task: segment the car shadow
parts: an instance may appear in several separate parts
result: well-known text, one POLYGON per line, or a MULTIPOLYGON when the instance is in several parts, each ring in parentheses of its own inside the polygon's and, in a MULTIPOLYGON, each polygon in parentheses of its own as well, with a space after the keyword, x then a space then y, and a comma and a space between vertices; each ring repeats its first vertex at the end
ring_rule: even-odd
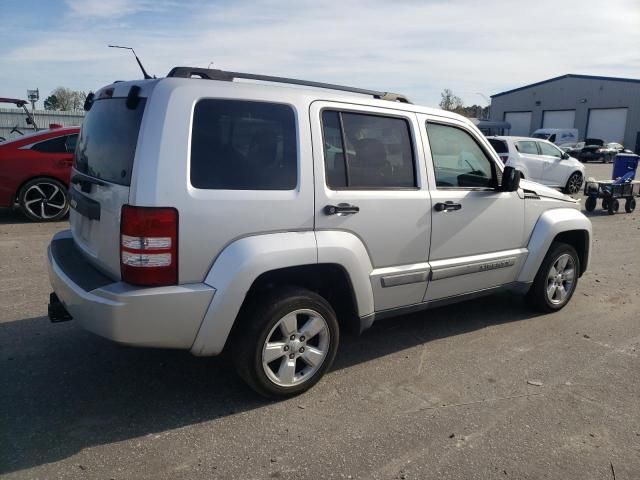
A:
MULTIPOLYGON (((162 432, 264 407, 274 402, 259 397, 247 388, 236 375, 228 357, 197 358, 183 351, 123 347, 83 331, 73 322, 51 325, 44 316, 0 324, 0 426, 0 473, 13 472, 64 459, 86 448, 162 432)), ((333 368, 334 372, 441 338, 453 336, 495 325, 522 320, 535 316, 518 296, 497 294, 485 298, 378 322, 361 336, 344 336, 333 368)))
MULTIPOLYGON (((0 225, 23 224, 39 223, 30 220, 17 208, 0 208, 0 225)), ((52 223, 59 223, 64 222, 68 220, 68 215, 62 219, 57 222, 52 223)), ((39 222, 42 223, 50 223, 48 222, 39 222)))

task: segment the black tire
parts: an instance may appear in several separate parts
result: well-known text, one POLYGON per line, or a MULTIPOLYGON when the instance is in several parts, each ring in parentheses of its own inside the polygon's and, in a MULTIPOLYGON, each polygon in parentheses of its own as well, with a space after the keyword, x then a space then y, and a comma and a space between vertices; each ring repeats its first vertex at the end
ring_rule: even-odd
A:
POLYGON ((610 199, 608 203, 608 208, 607 208, 609 215, 613 215, 618 212, 619 208, 619 203, 618 199, 613 198, 615 199, 610 199))
POLYGON ((597 201, 596 197, 588 196, 585 202, 585 207, 586 211, 590 212, 594 211, 596 207, 597 201))
POLYGON ((570 176, 567 181, 564 191, 568 194, 574 194, 580 191, 583 183, 582 173, 578 172, 573 172, 570 176))
POLYGON ((636 202, 635 198, 628 198, 625 203, 625 210, 627 213, 631 213, 635 210, 636 204, 636 202))
POLYGON ((527 295, 528 303, 534 308, 540 311, 549 313, 557 311, 563 308, 570 300, 577 286, 580 269, 580 261, 577 252, 571 245, 560 242, 553 242, 550 247, 537 273, 533 283, 527 295), (573 277, 570 287, 567 282, 563 284, 563 288, 569 287, 565 289, 566 295, 561 302, 555 303, 548 298, 547 290, 550 286, 548 282, 552 266, 564 255, 569 255, 573 262, 573 277))
POLYGON ((46 222, 57 221, 65 217, 69 210, 69 199, 67 187, 61 182, 55 179, 43 177, 38 177, 27 182, 20 190, 18 194, 18 202, 23 213, 30 220, 36 222, 46 222))
POLYGON ((604 210, 608 210, 609 206, 609 199, 607 198, 603 198, 602 201, 602 209, 604 210))
MULTIPOLYGON (((339 327, 334 310, 324 298, 313 292, 302 288, 286 287, 250 299, 243 309, 231 338, 233 359, 237 372, 250 387, 263 396, 271 398, 284 398, 297 395, 314 386, 332 365, 337 351, 339 340, 339 327), (278 384, 264 371, 271 366, 263 366, 263 348, 273 335, 282 334, 276 327, 286 315, 298 310, 309 310, 319 314, 324 321, 327 328, 325 334, 328 339, 327 352, 318 368, 305 379, 298 379, 294 385, 284 386, 278 384)), ((298 378, 304 375, 304 368, 310 368, 306 362, 296 357, 293 362, 296 373, 302 365, 298 378)), ((301 320, 299 316, 296 320, 300 329, 304 326, 304 313, 301 320)), ((287 362, 288 353, 273 362, 287 362)), ((289 343, 285 337, 278 341, 289 343)), ((293 352, 288 346, 286 351, 293 352)), ((304 338, 299 335, 297 341, 304 338)))

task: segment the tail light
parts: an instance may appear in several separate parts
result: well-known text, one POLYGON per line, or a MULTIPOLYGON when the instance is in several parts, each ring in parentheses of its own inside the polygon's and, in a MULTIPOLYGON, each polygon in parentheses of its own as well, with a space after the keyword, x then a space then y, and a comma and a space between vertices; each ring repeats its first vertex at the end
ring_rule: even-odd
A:
POLYGON ((163 207, 139 207, 123 205, 121 215, 121 234, 120 238, 121 276, 123 281, 135 285, 153 286, 174 285, 178 283, 178 213, 175 208, 163 207))

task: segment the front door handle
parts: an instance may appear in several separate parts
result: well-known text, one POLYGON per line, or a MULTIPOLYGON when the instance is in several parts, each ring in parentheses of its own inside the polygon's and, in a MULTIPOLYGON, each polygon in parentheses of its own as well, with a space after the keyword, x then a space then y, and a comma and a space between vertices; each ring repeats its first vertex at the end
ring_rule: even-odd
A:
POLYGON ((447 201, 443 203, 439 202, 434 205, 434 209, 439 212, 445 211, 454 211, 462 209, 462 205, 458 203, 455 203, 451 201, 447 201))
POLYGON ((327 215, 339 215, 337 216, 350 215, 355 214, 359 212, 359 207, 345 203, 341 203, 337 205, 326 205, 324 208, 324 213, 327 215))

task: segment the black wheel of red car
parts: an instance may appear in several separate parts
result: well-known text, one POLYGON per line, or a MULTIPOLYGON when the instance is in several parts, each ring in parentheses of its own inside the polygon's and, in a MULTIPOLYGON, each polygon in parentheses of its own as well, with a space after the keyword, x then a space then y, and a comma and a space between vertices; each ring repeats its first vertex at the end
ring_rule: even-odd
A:
POLYGON ((625 203, 625 211, 628 213, 630 213, 634 211, 636 206, 636 202, 635 198, 628 198, 625 203))
POLYGON ((28 219, 35 222, 56 221, 61 219, 68 213, 69 207, 69 200, 66 186, 58 180, 50 178, 35 178, 26 183, 20 190, 18 197, 18 201, 21 209, 28 219))
POLYGON ((608 203, 608 211, 609 215, 612 215, 618 212, 619 208, 619 203, 618 199, 613 198, 615 199, 610 199, 608 203))

